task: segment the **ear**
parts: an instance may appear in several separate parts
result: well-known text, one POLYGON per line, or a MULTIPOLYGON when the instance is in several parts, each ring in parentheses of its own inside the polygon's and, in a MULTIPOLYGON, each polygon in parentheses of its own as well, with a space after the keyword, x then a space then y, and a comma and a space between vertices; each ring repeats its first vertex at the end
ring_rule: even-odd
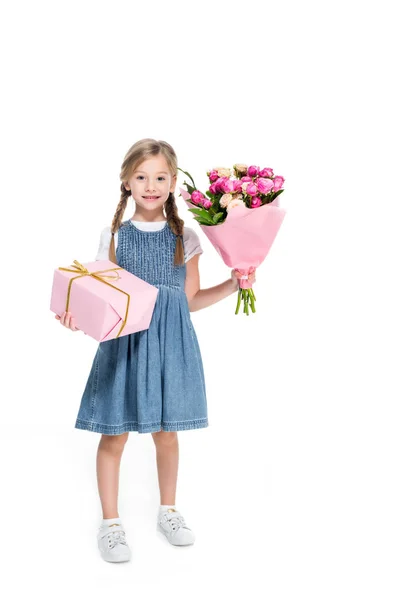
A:
POLYGON ((125 182, 123 183, 126 190, 129 191, 130 191, 130 188, 129 183, 125 182))
POLYGON ((174 193, 177 181, 177 177, 175 174, 172 178, 170 190, 170 192, 174 193))

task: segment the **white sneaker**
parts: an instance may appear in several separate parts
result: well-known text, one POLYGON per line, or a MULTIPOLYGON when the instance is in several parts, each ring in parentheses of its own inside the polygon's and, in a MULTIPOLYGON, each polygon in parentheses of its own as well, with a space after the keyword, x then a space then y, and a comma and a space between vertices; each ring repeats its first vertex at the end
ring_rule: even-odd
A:
POLYGON ((180 512, 171 508, 158 514, 157 529, 164 534, 169 542, 174 545, 180 546, 193 544, 195 540, 194 534, 186 524, 184 519, 180 512))
POLYGON ((122 524, 115 523, 105 527, 101 526, 99 529, 97 536, 98 546, 103 559, 110 562, 120 562, 129 561, 131 557, 131 552, 125 538, 125 532, 122 524))

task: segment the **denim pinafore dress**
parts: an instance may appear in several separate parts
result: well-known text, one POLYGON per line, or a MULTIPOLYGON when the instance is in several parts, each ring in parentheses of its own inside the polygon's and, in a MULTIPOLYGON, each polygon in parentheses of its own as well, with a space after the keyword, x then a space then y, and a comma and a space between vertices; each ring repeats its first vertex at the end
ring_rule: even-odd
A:
POLYGON ((202 360, 197 337, 191 320, 187 298, 184 289, 187 264, 174 266, 174 257, 177 238, 167 223, 160 231, 142 231, 129 220, 122 223, 118 233, 118 245, 116 255, 118 265, 159 289, 149 329, 99 343, 82 397, 75 427, 109 435, 116 435, 131 431, 142 433, 161 431, 177 431, 208 427, 206 391, 202 360))

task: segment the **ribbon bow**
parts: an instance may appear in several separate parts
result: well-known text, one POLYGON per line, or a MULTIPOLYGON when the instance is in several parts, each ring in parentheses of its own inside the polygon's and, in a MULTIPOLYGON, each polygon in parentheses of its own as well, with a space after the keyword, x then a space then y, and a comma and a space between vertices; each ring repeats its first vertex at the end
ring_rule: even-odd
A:
POLYGON ((127 296, 127 301, 125 317, 122 321, 122 325, 116 337, 119 337, 126 323, 129 309, 130 299, 130 294, 107 282, 106 279, 114 281, 121 279, 120 275, 117 273, 114 275, 102 275, 100 274, 114 271, 115 272, 123 269, 120 267, 110 268, 103 270, 89 272, 87 268, 78 261, 74 259, 72 269, 70 268, 59 267, 59 270, 75 273, 79 273, 76 277, 72 277, 69 282, 67 294, 67 298, 65 311, 68 312, 70 301, 71 288, 73 281, 82 277, 90 276, 119 291, 127 296))

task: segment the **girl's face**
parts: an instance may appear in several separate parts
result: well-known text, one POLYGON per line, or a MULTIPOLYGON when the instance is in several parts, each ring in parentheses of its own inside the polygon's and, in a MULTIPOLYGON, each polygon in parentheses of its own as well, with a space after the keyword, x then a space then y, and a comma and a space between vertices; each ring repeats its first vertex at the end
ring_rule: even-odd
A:
POLYGON ((124 183, 126 189, 131 190, 132 196, 136 204, 136 209, 135 213, 144 216, 151 214, 154 216, 159 213, 163 215, 163 206, 168 198, 170 192, 174 192, 176 184, 176 176, 172 176, 169 170, 165 157, 160 154, 142 162, 131 175, 129 180, 124 183))

